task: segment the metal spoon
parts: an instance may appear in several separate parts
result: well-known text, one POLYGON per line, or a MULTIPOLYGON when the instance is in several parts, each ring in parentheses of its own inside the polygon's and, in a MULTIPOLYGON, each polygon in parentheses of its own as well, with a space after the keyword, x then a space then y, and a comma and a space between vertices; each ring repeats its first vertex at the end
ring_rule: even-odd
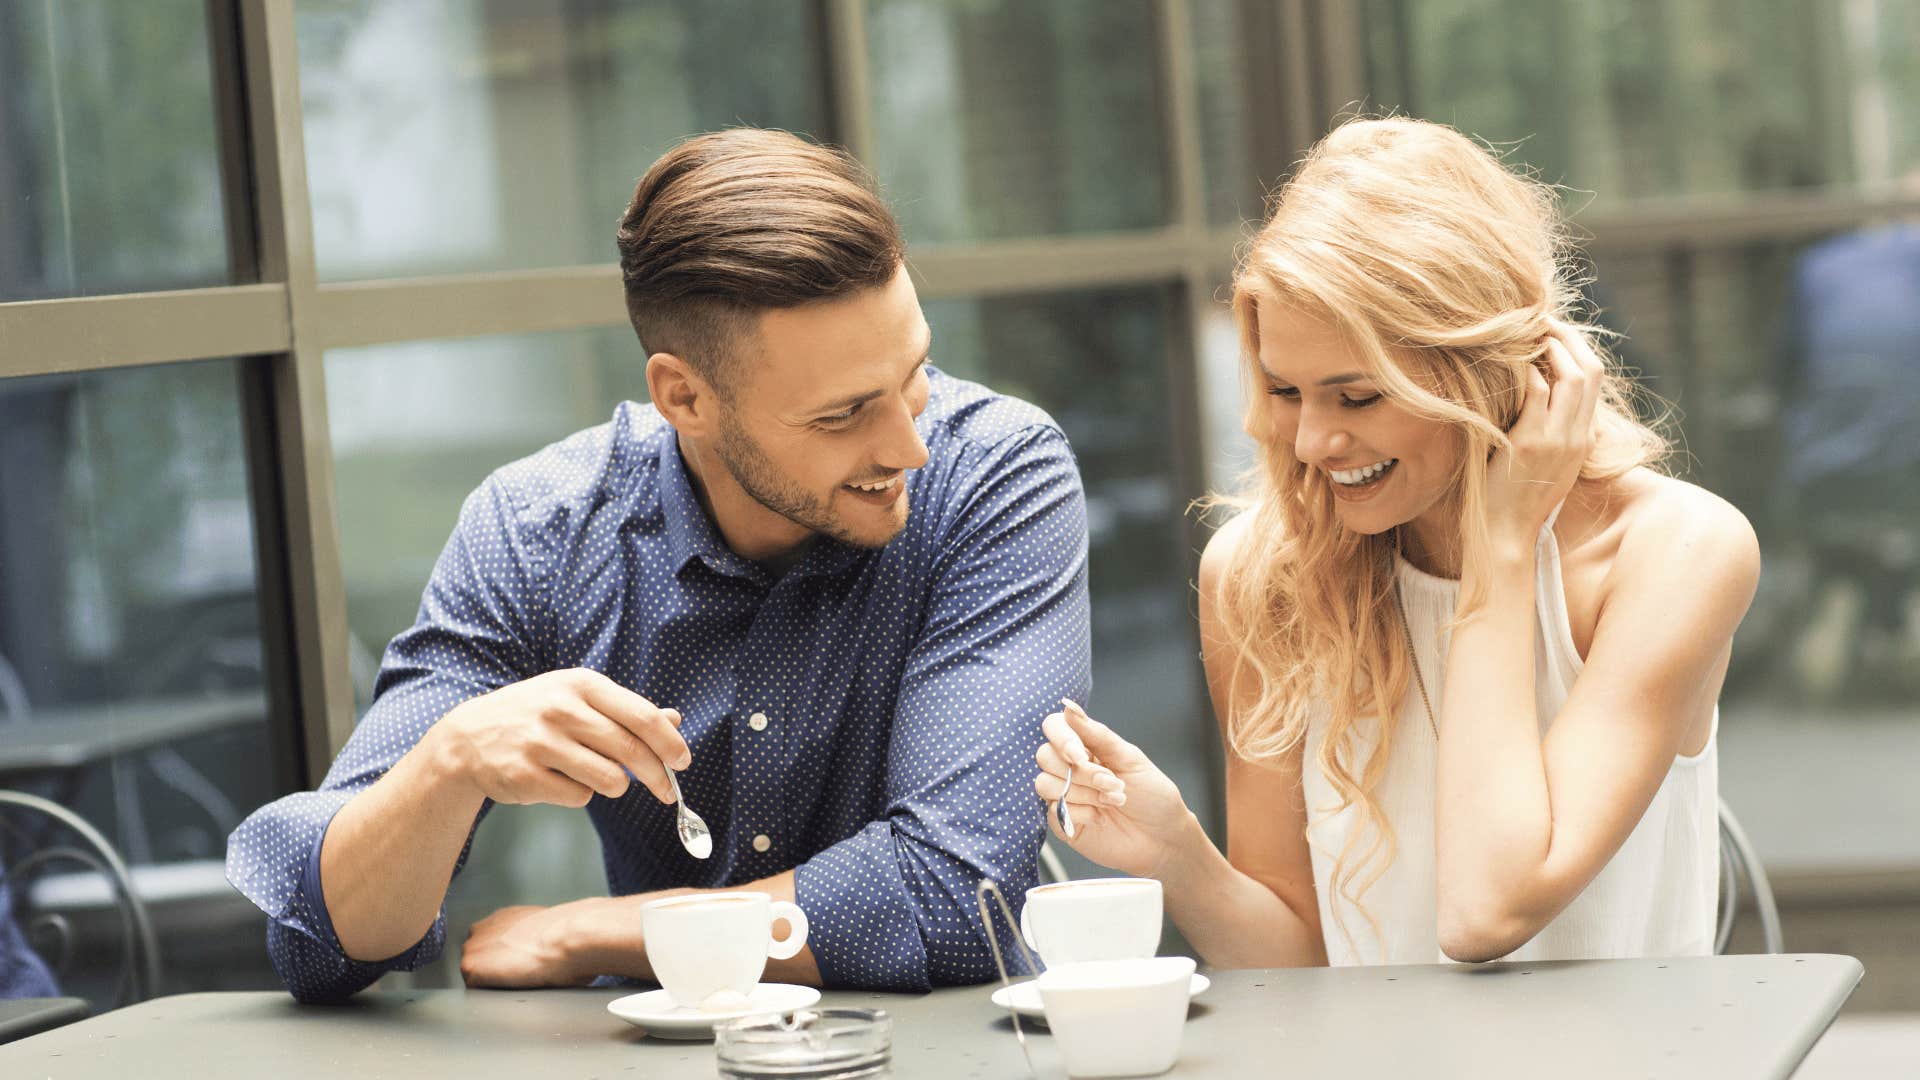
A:
POLYGON ((1071 817, 1067 797, 1072 785, 1073 769, 1071 763, 1066 763, 1066 773, 1061 794, 1057 800, 1055 806, 1062 834, 1069 840, 1075 839, 1076 830, 1071 817))
POLYGON ((709 828, 701 817, 687 806, 678 784, 675 772, 669 767, 667 773, 677 806, 676 827, 679 838, 686 850, 695 858, 704 860, 710 857, 713 845, 709 828))

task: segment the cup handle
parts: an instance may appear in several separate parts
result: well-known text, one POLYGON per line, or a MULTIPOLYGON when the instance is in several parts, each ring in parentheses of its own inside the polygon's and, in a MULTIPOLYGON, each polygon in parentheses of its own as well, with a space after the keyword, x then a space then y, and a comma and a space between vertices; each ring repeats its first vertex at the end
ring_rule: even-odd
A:
POLYGON ((789 959, 796 955, 806 944, 809 926, 807 918, 803 911, 797 904, 782 900, 774 900, 771 904, 771 922, 785 919, 789 924, 789 934, 784 940, 772 939, 770 930, 768 955, 773 959, 782 960, 789 959))

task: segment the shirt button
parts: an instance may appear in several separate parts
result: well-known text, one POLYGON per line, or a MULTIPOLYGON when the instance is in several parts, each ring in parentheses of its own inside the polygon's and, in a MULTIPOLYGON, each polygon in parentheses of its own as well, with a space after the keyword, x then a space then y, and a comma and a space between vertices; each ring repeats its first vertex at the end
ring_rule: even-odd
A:
POLYGON ((768 725, 768 719, 764 713, 756 712, 749 717, 749 724, 752 729, 756 731, 763 731, 768 725))
POLYGON ((772 843, 770 838, 764 834, 759 834, 754 837, 751 842, 753 849, 757 852, 764 853, 770 850, 772 843))

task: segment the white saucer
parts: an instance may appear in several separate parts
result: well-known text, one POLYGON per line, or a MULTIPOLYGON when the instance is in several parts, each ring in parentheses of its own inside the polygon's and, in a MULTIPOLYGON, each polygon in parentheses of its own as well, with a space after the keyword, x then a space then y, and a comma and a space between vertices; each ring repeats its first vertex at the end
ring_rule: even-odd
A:
MULTIPOLYGON (((1024 1017, 1045 1022, 1045 1015, 1041 997, 1033 979, 1014 984, 1010 987, 1003 986, 995 990, 991 997, 993 1004, 1003 1009, 1010 1008, 1024 1017)), ((1211 984, 1210 979, 1204 974, 1196 973, 1190 977, 1189 998, 1195 997, 1207 990, 1211 984)))
POLYGON ((610 1013, 645 1030, 648 1035, 664 1039, 695 1040, 710 1038, 716 1023, 747 1016, 775 1013, 785 1015, 820 1001, 821 993, 817 988, 792 984, 760 983, 748 995, 749 1004, 745 1008, 716 1012, 707 1012, 675 1005, 665 989, 632 994, 610 1002, 607 1007, 610 1013))

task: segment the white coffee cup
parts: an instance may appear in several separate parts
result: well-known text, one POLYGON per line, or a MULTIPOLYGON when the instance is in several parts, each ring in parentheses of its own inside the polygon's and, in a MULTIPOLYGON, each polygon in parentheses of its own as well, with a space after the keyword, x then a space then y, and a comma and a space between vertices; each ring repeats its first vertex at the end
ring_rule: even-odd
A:
POLYGON ((1157 950, 1162 930, 1162 888, 1158 879, 1124 878, 1082 879, 1029 888, 1021 917, 1022 935, 1047 967, 1085 961, 1151 958, 1157 950))
POLYGON ((774 900, 762 893, 738 892, 683 896, 649 902, 640 909, 645 948, 656 979, 678 1006, 699 1009, 722 990, 744 998, 759 982, 768 958, 789 959, 807 943, 808 923, 805 914, 795 903, 774 900), (787 938, 775 940, 771 934, 774 921, 786 919, 790 928, 787 938))
POLYGON ((1192 958, 1172 956, 1140 959, 1078 962, 1051 967, 1035 981, 1049 1027, 1069 1078, 1095 1078, 1157 1075, 1170 1069, 1178 1059, 1195 966, 1192 958))

